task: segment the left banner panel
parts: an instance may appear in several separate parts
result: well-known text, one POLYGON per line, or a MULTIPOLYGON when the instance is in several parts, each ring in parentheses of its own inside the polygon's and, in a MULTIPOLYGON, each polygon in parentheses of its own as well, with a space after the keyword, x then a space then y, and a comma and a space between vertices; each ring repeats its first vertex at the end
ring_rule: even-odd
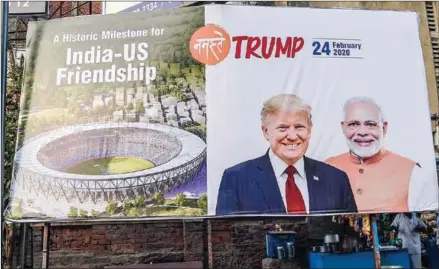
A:
POLYGON ((193 32, 204 24, 204 7, 196 7, 144 13, 134 13, 62 19, 29 24, 23 89, 10 203, 6 215, 12 219, 30 218, 34 219, 115 218, 155 216, 201 216, 206 214, 207 207, 206 186, 206 116, 204 67, 191 58, 189 51, 189 41, 193 32))

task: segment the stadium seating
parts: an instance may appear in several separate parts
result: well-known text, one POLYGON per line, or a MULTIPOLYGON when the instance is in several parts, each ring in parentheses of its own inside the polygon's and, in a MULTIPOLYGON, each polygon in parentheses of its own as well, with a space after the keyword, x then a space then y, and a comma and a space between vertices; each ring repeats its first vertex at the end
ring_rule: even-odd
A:
POLYGON ((37 157, 42 164, 51 169, 62 172, 77 164, 88 160, 112 157, 132 157, 139 158, 150 161, 156 166, 162 165, 175 157, 181 151, 182 146, 179 140, 175 136, 158 131, 149 129, 127 128, 108 128, 110 129, 92 130, 66 136, 49 143, 40 150, 37 157))

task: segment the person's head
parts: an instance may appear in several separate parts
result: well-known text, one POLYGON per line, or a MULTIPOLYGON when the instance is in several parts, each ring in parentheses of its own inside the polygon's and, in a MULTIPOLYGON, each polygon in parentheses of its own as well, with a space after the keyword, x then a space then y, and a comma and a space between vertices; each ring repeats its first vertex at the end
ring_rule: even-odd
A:
POLYGON ((384 116, 380 107, 373 99, 366 97, 355 97, 346 101, 344 108, 344 121, 342 121, 342 129, 347 141, 348 146, 351 152, 352 152, 359 157, 367 159, 379 153, 382 147, 382 142, 387 131, 387 127, 388 123, 385 121, 384 116))
POLYGON ((311 136, 312 121, 311 120, 311 107, 303 102, 297 95, 291 94, 279 94, 268 99, 263 105, 261 113, 261 125, 264 136, 270 144, 270 147, 274 154, 284 161, 287 165, 294 165, 300 158, 304 156, 309 144, 309 140, 311 136))

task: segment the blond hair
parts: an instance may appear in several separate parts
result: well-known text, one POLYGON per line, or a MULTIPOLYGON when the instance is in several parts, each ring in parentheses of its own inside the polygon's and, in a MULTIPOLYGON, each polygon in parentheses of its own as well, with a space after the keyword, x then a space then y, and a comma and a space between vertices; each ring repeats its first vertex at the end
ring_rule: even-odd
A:
POLYGON ((261 111, 261 121, 263 125, 266 125, 268 117, 276 113, 280 110, 292 111, 303 112, 307 113, 310 124, 312 126, 311 115, 312 110, 310 106, 304 103, 302 99, 298 96, 294 94, 278 94, 265 101, 263 104, 263 107, 261 111))

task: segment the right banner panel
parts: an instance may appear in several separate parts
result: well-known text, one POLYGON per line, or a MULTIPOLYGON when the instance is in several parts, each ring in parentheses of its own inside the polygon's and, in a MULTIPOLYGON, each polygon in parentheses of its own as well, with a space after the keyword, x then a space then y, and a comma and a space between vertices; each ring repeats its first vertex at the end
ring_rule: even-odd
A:
POLYGON ((190 44, 191 55, 198 61, 206 64, 208 152, 207 158, 208 202, 208 215, 286 215, 315 215, 329 213, 373 213, 438 210, 438 186, 425 71, 419 32, 418 15, 412 12, 378 11, 330 9, 223 6, 207 6, 205 12, 205 26, 194 32, 190 44))

